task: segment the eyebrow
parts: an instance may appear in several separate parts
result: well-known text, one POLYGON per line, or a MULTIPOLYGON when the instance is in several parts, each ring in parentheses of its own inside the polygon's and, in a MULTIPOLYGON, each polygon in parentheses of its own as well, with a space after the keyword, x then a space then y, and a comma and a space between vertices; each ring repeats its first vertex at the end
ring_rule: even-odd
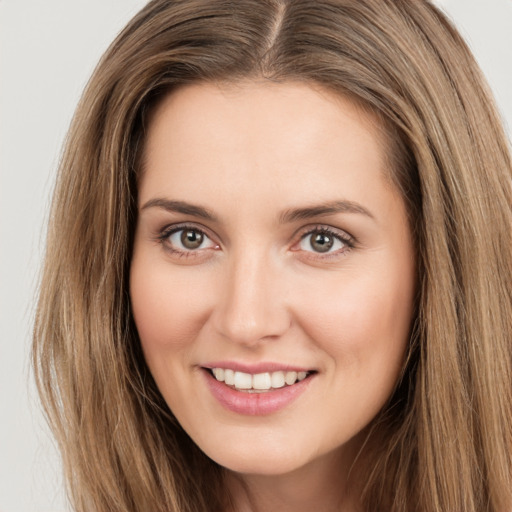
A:
POLYGON ((280 216, 280 221, 283 223, 290 223, 300 220, 304 220, 315 217, 324 216, 340 213, 362 214, 374 220, 376 219, 371 212, 358 203, 345 200, 340 200, 303 208, 291 209, 284 211, 280 216))
MULTIPOLYGON (((312 206, 285 210, 279 217, 280 223, 290 223, 311 218, 341 213, 362 214, 374 220, 376 219, 371 212, 358 203, 345 200, 340 200, 312 206)), ((153 198, 145 203, 140 210, 143 210, 154 207, 160 208, 170 212, 174 212, 197 217, 214 222, 218 220, 215 214, 206 208, 183 201, 165 199, 163 198, 153 198)))
POLYGON ((217 221, 217 217, 209 210, 203 207, 195 205, 182 201, 172 200, 161 198, 155 198, 148 201, 142 206, 141 210, 143 210, 154 207, 160 208, 170 212, 174 212, 197 217, 214 222, 217 221))

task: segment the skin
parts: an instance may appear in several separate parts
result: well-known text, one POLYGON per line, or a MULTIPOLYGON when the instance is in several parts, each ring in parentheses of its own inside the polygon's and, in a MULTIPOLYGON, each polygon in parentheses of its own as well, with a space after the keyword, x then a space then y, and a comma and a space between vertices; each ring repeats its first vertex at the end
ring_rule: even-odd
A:
POLYGON ((356 486, 345 486, 369 424, 390 397, 400 372, 409 336, 415 289, 414 249, 403 200, 389 178, 385 139, 378 121, 346 99, 310 85, 295 83, 246 82, 235 85, 196 84, 182 88, 162 100, 150 119, 139 191, 139 212, 131 271, 131 302, 146 361, 165 400, 189 435, 208 456, 228 469, 227 485, 233 496, 236 510, 357 510, 356 486), (203 364, 221 359, 249 364, 272 361, 315 370, 306 390, 283 410, 258 417, 228 411, 214 398, 205 383, 203 364), (203 231, 203 245, 192 250, 180 245, 180 232, 166 238, 169 226, 181 227, 203 231), (161 199, 184 202, 207 209, 215 218, 206 219, 194 212, 180 212, 163 209, 161 199), (289 216, 292 210, 349 201, 349 211, 309 212, 309 216, 289 216), (312 240, 327 227, 336 243, 326 252, 320 252, 312 240))

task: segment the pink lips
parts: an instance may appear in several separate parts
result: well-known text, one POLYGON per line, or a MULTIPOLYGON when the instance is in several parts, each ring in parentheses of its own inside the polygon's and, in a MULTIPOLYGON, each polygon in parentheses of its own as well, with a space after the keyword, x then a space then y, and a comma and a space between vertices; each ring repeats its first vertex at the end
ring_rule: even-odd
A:
MULTIPOLYGON (((207 369, 202 371, 210 391, 223 407, 238 414, 254 416, 272 414, 285 408, 298 398, 309 386, 313 378, 314 374, 292 385, 259 393, 250 393, 236 390, 216 380, 207 369)), ((228 368, 252 374, 277 371, 307 371, 297 367, 285 367, 275 364, 246 365, 223 362, 215 362, 202 368, 228 368)))

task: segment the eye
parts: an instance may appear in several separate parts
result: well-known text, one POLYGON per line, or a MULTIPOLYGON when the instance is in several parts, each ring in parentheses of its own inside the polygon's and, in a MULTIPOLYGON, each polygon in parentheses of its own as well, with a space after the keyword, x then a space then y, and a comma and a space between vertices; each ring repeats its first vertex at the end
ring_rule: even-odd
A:
POLYGON ((175 227, 164 231, 159 237, 162 242, 172 251, 178 253, 188 253, 205 249, 214 248, 218 247, 203 231, 195 227, 187 226, 183 226, 179 227, 175 227))
POLYGON ((321 254, 344 252, 352 247, 352 242, 351 237, 345 234, 336 233, 329 229, 325 228, 316 228, 303 235, 299 243, 299 250, 321 254))

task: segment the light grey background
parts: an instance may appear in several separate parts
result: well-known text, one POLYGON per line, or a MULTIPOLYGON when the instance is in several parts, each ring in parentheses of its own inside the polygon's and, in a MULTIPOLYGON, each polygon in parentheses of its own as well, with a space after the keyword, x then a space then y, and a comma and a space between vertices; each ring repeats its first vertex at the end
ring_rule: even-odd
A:
MULTIPOLYGON (((31 379, 28 358, 35 289, 44 241, 44 227, 61 145, 80 94, 99 57, 124 24, 145 4, 145 0, 0 0, 0 512, 61 512, 68 510, 64 496, 58 456, 41 416, 31 379)), ((512 128, 512 0, 444 0, 438 2, 452 18, 469 42, 491 84, 506 123, 512 128)))

